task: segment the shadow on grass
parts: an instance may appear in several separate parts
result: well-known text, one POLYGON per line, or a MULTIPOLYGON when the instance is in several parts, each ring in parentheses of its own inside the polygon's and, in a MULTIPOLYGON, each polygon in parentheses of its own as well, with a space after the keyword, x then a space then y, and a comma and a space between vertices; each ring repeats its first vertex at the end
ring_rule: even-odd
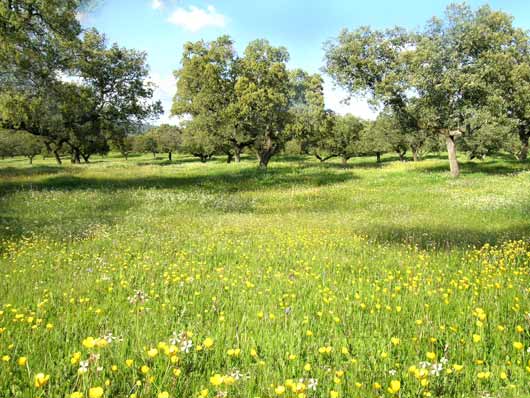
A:
MULTIPOLYGON (((238 192, 251 191, 261 189, 277 189, 300 186, 306 187, 331 185, 344 182, 358 178, 352 173, 339 173, 319 168, 291 167, 275 167, 264 171, 256 169, 248 169, 228 170, 211 174, 191 175, 159 176, 160 175, 132 178, 100 178, 80 177, 73 175, 54 175, 40 181, 32 182, 8 181, 0 184, 0 196, 7 193, 26 189, 34 191, 47 190, 71 190, 100 189, 108 191, 118 191, 138 188, 157 189, 185 189, 199 188, 214 193, 238 192)), ((56 169, 52 168, 54 174, 56 169)))
POLYGON ((494 245, 510 240, 514 240, 530 237, 530 223, 525 223, 505 228, 488 230, 487 228, 481 229, 468 228, 461 226, 445 226, 440 228, 388 226, 378 225, 359 230, 358 233, 367 234, 370 240, 383 243, 398 244, 410 244, 422 249, 435 250, 463 249, 482 246, 487 243, 494 245))

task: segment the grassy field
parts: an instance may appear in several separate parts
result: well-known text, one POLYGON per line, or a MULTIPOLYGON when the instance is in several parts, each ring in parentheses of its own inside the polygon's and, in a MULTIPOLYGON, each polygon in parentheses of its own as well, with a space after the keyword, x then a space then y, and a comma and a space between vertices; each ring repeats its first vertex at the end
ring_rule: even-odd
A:
POLYGON ((257 171, 255 159, 227 165, 221 159, 205 164, 181 156, 173 163, 143 155, 124 161, 118 158, 94 159, 93 164, 55 166, 51 160, 37 160, 31 167, 22 159, 0 161, 0 396, 28 398, 201 397, 366 398, 393 397, 530 397, 530 232, 530 167, 503 158, 463 163, 462 178, 450 179, 445 158, 402 163, 387 159, 379 166, 371 159, 354 159, 347 168, 335 163, 320 164, 308 158, 276 158, 267 172, 257 171))

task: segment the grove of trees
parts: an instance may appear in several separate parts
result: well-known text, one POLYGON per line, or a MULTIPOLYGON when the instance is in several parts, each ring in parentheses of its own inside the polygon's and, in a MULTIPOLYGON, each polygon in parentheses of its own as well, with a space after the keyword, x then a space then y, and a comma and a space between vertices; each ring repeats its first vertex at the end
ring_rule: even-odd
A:
POLYGON ((340 32, 337 37, 324 44, 325 62, 322 71, 352 96, 365 95, 380 113, 375 121, 367 121, 351 115, 338 115, 324 106, 324 77, 298 69, 288 69, 289 54, 286 48, 273 46, 265 39, 253 40, 239 55, 230 36, 222 36, 212 41, 187 42, 184 46, 180 66, 175 72, 177 85, 170 114, 179 117, 179 126, 145 127, 163 111, 160 102, 153 99, 154 87, 149 81, 145 53, 108 44, 102 34, 93 29, 82 31, 75 14, 90 2, 78 0, 12 0, 0 3, 0 100, 1 156, 24 155, 31 159, 38 153, 51 153, 61 164, 61 156, 68 152, 72 162, 89 161, 91 155, 116 150, 126 158, 134 151, 167 155, 169 162, 175 152, 186 152, 205 162, 215 155, 225 155, 228 162, 240 160, 242 153, 255 154, 260 168, 266 168, 272 158, 288 145, 323 162, 336 156, 344 163, 354 156, 373 155, 379 163, 384 153, 395 153, 403 161, 409 152, 415 162, 429 152, 446 151, 451 174, 456 177, 459 173, 457 150, 466 152, 470 158, 481 158, 496 152, 509 152, 522 161, 527 161, 530 136, 530 34, 515 25, 511 16, 486 6, 474 9, 465 4, 452 4, 441 18, 434 17, 418 30, 399 28, 376 30, 366 26, 340 32))

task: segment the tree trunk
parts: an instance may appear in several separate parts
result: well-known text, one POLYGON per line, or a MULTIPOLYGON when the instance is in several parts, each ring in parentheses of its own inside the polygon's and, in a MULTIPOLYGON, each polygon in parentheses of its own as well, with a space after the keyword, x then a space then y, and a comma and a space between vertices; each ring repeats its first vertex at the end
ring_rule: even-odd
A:
POLYGON ((261 150, 257 153, 259 161, 259 168, 264 169, 266 169, 270 160, 274 153, 276 148, 275 147, 270 137, 267 137, 265 145, 261 150))
POLYGON ((80 158, 80 153, 78 149, 76 148, 72 148, 71 159, 71 163, 75 164, 79 164, 81 163, 80 158))
POLYGON ((169 151, 168 154, 168 159, 170 163, 172 160, 172 151, 169 151))
POLYGON ((154 160, 156 157, 156 153, 154 152, 152 152, 153 158, 154 160))
POLYGON ((83 158, 85 162, 85 163, 89 163, 90 154, 86 155, 82 154, 81 155, 83 158))
POLYGON ((62 163, 62 161, 57 150, 54 150, 53 153, 56 160, 57 164, 61 165, 62 163))
POLYGON ((450 134, 446 136, 446 142, 449 162, 450 168, 450 172, 452 177, 458 177, 460 173, 458 159, 457 161, 456 151, 455 136, 450 134))
POLYGON ((349 157, 342 156, 341 158, 341 162, 343 166, 347 165, 347 163, 349 159, 349 157))
POLYGON ((29 160, 29 164, 32 165, 33 161, 33 156, 28 156, 29 160))
POLYGON ((234 159, 235 157, 235 162, 238 163, 241 161, 241 149, 237 148, 235 148, 234 159))
POLYGON ((128 153, 126 152, 124 153, 122 153, 126 161, 128 160, 128 153))
POLYGON ((397 151, 400 161, 403 162, 405 161, 405 156, 406 152, 401 151, 397 151))
POLYGON ((234 157, 235 156, 231 153, 228 153, 227 156, 227 163, 229 164, 233 161, 234 157))
POLYGON ((376 152, 376 161, 377 163, 381 163, 381 152, 376 152))
POLYGON ((418 150, 413 148, 412 151, 413 157, 413 161, 415 162, 419 161, 418 150))
POLYGON ((529 135, 524 133, 525 132, 520 132, 521 149, 518 158, 521 161, 526 161, 528 157, 529 147, 529 135))

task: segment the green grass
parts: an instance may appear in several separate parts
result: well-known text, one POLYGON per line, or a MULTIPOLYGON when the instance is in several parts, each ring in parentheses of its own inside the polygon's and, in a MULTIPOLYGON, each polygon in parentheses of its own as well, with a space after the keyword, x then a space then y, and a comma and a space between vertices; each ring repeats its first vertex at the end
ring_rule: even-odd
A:
POLYGON ((0 397, 66 397, 76 391, 88 397, 90 388, 101 386, 106 397, 156 397, 167 390, 170 397, 273 397, 285 386, 283 397, 368 397, 530 397, 530 268, 530 167, 504 158, 462 163, 462 178, 450 179, 445 159, 433 157, 418 163, 400 163, 389 157, 379 166, 372 158, 356 158, 346 168, 335 162, 321 164, 305 157, 277 157, 266 172, 258 171, 254 159, 227 165, 220 159, 204 164, 182 156, 172 163, 144 155, 125 161, 113 156, 89 164, 56 166, 51 160, 36 160, 32 167, 22 159, 0 161, 0 356, 0 397), (100 338, 110 333, 118 338, 105 347, 86 347, 81 343, 88 337, 100 338), (171 337, 188 331, 193 345, 187 353, 171 337), (243 374, 233 385, 229 377, 219 386, 209 380, 214 375, 243 374), (36 373, 51 376, 41 389, 33 386, 36 373), (435 363, 441 368, 439 374, 422 374, 421 363, 430 371, 435 363), (79 375, 80 363, 73 354, 88 362, 88 372, 79 375), (392 380, 401 382, 400 391, 388 391, 392 380), (212 348, 200 346, 207 337, 214 339, 212 348), (309 379, 319 380, 316 390, 308 389, 309 379), (146 353, 157 346, 159 354, 152 358, 146 353), (226 354, 229 349, 241 349, 239 356, 226 354), (17 365, 18 358, 27 357, 27 365, 17 365), (525 348, 517 350, 512 343, 521 342, 525 348))

